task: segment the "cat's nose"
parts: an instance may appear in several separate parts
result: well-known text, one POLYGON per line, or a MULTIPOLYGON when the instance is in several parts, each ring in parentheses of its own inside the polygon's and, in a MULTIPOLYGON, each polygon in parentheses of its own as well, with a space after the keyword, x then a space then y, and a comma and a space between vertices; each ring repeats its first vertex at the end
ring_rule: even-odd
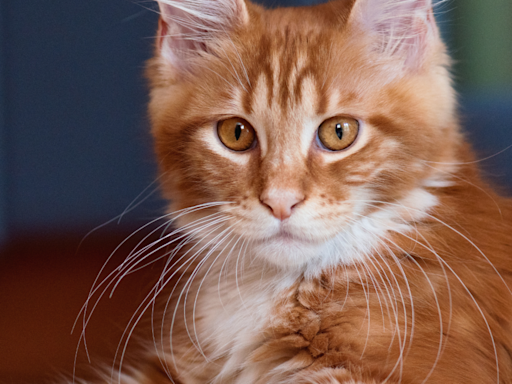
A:
POLYGON ((264 192, 260 198, 261 202, 269 208, 272 212, 273 216, 282 221, 288 219, 291 215, 294 208, 304 200, 304 196, 301 192, 294 190, 272 189, 264 192))

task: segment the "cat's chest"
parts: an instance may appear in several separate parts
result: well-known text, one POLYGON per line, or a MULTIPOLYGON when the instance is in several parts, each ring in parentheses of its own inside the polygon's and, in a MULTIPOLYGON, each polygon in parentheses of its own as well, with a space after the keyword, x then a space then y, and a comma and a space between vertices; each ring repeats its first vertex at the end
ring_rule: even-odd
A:
POLYGON ((262 339, 264 331, 268 327, 276 310, 276 298, 285 296, 293 282, 291 280, 286 283, 282 283, 277 287, 272 283, 255 282, 249 283, 241 281, 218 285, 203 296, 201 302, 198 306, 200 310, 202 337, 207 340, 214 357, 231 353, 235 350, 239 351, 245 349, 255 341, 262 339))
POLYGON ((240 376, 250 365, 251 357, 269 338, 269 330, 275 328, 273 324, 277 319, 281 318, 283 313, 282 300, 286 300, 296 289, 298 279, 297 275, 292 275, 262 279, 261 273, 251 275, 251 271, 245 271, 244 276, 239 276, 232 281, 228 279, 221 281, 210 281, 197 303, 197 336, 204 347, 206 356, 215 364, 219 366, 215 376, 223 383, 249 383, 254 381, 247 378, 240 381, 240 376))
POLYGON ((280 382, 298 369, 306 368, 319 358, 350 342, 352 349, 351 353, 358 358, 364 353, 365 345, 368 335, 374 333, 373 325, 368 324, 368 304, 363 290, 352 289, 351 295, 341 294, 341 289, 334 298, 332 292, 317 281, 309 283, 299 279, 290 279, 280 284, 270 283, 239 284, 232 287, 226 286, 209 290, 202 298, 200 305, 200 338, 207 350, 206 354, 212 365, 217 365, 208 380, 213 383, 242 384, 280 382), (265 376, 272 372, 272 376, 265 376))
POLYGON ((321 316, 298 301, 299 292, 304 286, 299 275, 276 275, 262 279, 261 274, 253 274, 245 270, 245 274, 234 281, 215 281, 207 282, 196 308, 196 329, 199 342, 212 367, 207 380, 214 383, 244 384, 258 383, 264 372, 269 372, 283 356, 289 354, 292 359, 294 355, 310 345, 320 331, 321 316))

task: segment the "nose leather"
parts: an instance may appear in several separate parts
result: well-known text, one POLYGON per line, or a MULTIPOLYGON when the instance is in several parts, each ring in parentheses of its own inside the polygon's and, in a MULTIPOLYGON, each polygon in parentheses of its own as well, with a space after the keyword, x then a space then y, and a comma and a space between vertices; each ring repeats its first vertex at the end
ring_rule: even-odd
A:
POLYGON ((295 190, 277 189, 271 189, 273 190, 266 191, 262 194, 260 200, 265 205, 272 211, 273 216, 282 221, 288 219, 291 215, 294 208, 304 200, 304 195, 300 192, 295 190))

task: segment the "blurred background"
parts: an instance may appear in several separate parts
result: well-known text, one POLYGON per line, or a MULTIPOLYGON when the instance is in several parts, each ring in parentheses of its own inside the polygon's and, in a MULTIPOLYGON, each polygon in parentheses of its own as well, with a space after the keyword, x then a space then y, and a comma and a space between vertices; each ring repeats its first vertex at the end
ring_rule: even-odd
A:
MULTIPOLYGON (((0 309, 0 382, 29 381, 60 370, 71 370, 78 335, 69 336, 72 324, 98 270, 115 246, 133 230, 160 214, 164 205, 154 183, 156 175, 146 114, 147 91, 143 75, 145 62, 151 55, 157 20, 154 3, 149 1, 109 0, 68 1, 0 0, 0 309), (84 239, 85 235, 96 228, 96 232, 84 239)), ((512 143, 512 2, 508 0, 451 0, 437 5, 436 12, 444 36, 455 59, 455 80, 460 96, 463 121, 488 177, 506 190, 512 190, 512 149, 507 149, 512 143)), ((105 355, 119 336, 135 295, 141 295, 149 280, 133 279, 128 289, 100 308, 91 348, 105 355)), ((259 0, 269 6, 312 4, 307 0, 259 0)))

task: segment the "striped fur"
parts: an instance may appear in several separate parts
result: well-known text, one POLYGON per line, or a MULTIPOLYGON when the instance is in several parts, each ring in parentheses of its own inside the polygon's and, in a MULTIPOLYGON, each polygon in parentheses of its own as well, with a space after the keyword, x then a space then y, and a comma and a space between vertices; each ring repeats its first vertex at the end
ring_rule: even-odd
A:
POLYGON ((153 244, 170 250, 155 295, 148 299, 147 308, 161 305, 161 319, 153 322, 158 336, 145 359, 119 379, 120 383, 247 384, 512 383, 512 263, 512 201, 499 196, 482 180, 470 148, 460 130, 449 70, 450 60, 438 35, 430 0, 338 0, 313 7, 268 10, 243 0, 160 0, 162 14, 156 52, 147 69, 151 88, 150 112, 164 195, 169 199, 169 213, 177 230, 153 244), (330 153, 320 143, 316 132, 323 121, 335 116, 347 116, 360 122, 359 138, 346 150, 330 153), (246 152, 234 152, 222 144, 217 135, 217 122, 240 116, 253 126, 258 141, 246 152), (294 198, 289 217, 281 220, 266 201, 270 195, 281 205, 294 198))

